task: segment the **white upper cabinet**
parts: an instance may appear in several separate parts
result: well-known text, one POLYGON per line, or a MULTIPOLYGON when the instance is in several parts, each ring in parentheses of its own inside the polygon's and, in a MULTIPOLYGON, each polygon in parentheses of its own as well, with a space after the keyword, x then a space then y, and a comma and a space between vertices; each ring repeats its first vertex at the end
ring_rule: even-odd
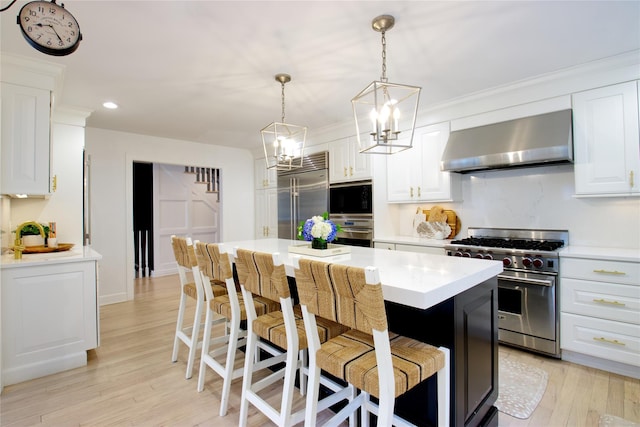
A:
POLYGON ((359 146, 356 137, 349 137, 329 143, 329 178, 331 183, 362 180, 372 179, 371 154, 363 154, 359 152, 359 146))
POLYGON ((619 196, 640 195, 640 139, 639 135, 638 86, 637 81, 632 81, 577 93, 572 96, 574 132, 575 180, 576 196, 619 196))
POLYGON ((7 194, 49 195, 50 191, 50 136, 51 96, 49 90, 2 82, 1 87, 1 145, 2 171, 1 194, 7 194))
POLYGON ((460 176, 455 173, 444 172, 440 170, 440 161, 449 136, 449 123, 445 122, 415 129, 414 140, 412 148, 387 157, 387 192, 388 202, 431 202, 452 201, 460 199, 460 176))
POLYGON ((262 159, 256 159, 254 165, 255 187, 256 190, 267 188, 277 188, 277 172, 275 168, 267 169, 265 159, 261 158, 262 159))

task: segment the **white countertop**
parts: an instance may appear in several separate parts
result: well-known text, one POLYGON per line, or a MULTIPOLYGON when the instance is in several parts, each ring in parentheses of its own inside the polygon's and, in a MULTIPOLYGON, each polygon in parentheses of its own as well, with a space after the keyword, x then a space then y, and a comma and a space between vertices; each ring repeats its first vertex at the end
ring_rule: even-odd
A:
MULTIPOLYGON (((376 266, 379 270, 385 300, 423 309, 431 307, 473 287, 478 284, 495 276, 503 271, 502 262, 453 257, 380 249, 358 247, 352 246, 349 254, 325 257, 309 257, 323 261, 359 267, 376 266)), ((293 257, 307 257, 308 256, 288 253, 289 245, 299 245, 306 242, 298 240, 268 239, 253 240, 224 242, 225 250, 232 253, 234 247, 269 253, 280 253, 288 275, 293 277, 293 257)))
POLYGON ((5 254, 0 258, 0 268, 15 268, 64 263, 84 261, 99 260, 103 256, 88 246, 78 248, 74 248, 68 251, 44 253, 32 254, 23 254, 22 259, 16 260, 13 253, 5 254))
POLYGON ((560 257, 573 258, 581 258, 632 262, 640 262, 640 248, 634 249, 611 248, 607 247, 572 246, 570 245, 559 250, 560 257))
POLYGON ((443 247, 451 242, 451 240, 443 240, 431 239, 416 237, 408 236, 395 235, 391 236, 378 237, 374 238, 374 242, 387 243, 393 243, 413 245, 419 246, 434 247, 443 247))

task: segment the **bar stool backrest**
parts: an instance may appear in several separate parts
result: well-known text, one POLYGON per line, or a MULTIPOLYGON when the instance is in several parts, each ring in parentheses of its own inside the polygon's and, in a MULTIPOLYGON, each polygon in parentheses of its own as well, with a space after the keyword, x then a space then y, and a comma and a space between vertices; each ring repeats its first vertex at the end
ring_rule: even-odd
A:
POLYGON ((296 281, 301 305, 305 305, 308 311, 316 315, 368 334, 372 334, 372 330, 383 331, 387 330, 387 322, 381 285, 378 280, 373 284, 367 284, 366 269, 322 262, 306 259, 299 259, 299 268, 296 272, 296 281))
POLYGON ((273 258, 272 254, 257 252, 253 252, 249 250, 238 249, 236 263, 240 282, 244 285, 246 290, 254 294, 279 302, 281 298, 288 298, 290 294, 284 265, 274 266, 273 258))

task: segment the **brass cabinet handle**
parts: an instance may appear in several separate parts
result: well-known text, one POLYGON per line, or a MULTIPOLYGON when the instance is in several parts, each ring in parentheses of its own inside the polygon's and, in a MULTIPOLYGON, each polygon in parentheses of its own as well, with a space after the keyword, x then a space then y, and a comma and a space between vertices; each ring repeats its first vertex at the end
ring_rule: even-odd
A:
POLYGON ((604 274, 619 275, 626 275, 626 273, 624 272, 620 272, 616 270, 610 270, 598 269, 594 269, 593 272, 596 273, 604 274))
POLYGON ((600 342, 608 343, 622 346, 626 346, 626 344, 617 340, 613 339, 614 340, 607 339, 603 337, 593 337, 593 340, 600 342))
POLYGON ((418 197, 421 197, 421 187, 419 186, 417 187, 418 197))
POLYGON ((349 168, 350 172, 350 176, 353 176, 353 167, 350 166, 349 168))
POLYGON ((344 177, 347 177, 347 168, 345 165, 344 170, 344 177))
POLYGON ((630 187, 633 188, 634 186, 634 171, 630 171, 630 187))
POLYGON ((614 300, 614 301, 607 300, 603 298, 599 299, 593 299, 593 302, 602 304, 606 304, 624 307, 626 304, 614 300))
POLYGON ((414 195, 413 192, 413 187, 410 187, 410 196, 412 199, 414 195))

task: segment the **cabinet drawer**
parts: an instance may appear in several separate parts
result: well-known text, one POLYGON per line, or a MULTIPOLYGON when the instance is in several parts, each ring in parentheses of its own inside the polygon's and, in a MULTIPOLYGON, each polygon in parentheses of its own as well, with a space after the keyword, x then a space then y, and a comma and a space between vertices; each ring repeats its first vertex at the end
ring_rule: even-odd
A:
POLYGON ((425 253, 437 255, 445 255, 445 250, 440 247, 420 246, 416 245, 396 244, 395 249, 399 251, 405 251, 412 252, 425 253))
POLYGON ((566 313, 561 314, 561 348, 589 355, 636 366, 640 366, 640 330, 636 325, 593 318, 566 313))
POLYGON ((636 286, 613 284, 564 278, 561 284, 561 311, 590 316, 598 318, 631 323, 640 324, 640 287, 636 286))
POLYGON ((374 242, 374 248, 380 249, 395 250, 395 244, 391 243, 379 242, 374 242))
POLYGON ((603 282, 636 285, 640 285, 640 263, 615 261, 608 260, 561 258, 561 264, 560 271, 563 279, 568 277, 603 282))

